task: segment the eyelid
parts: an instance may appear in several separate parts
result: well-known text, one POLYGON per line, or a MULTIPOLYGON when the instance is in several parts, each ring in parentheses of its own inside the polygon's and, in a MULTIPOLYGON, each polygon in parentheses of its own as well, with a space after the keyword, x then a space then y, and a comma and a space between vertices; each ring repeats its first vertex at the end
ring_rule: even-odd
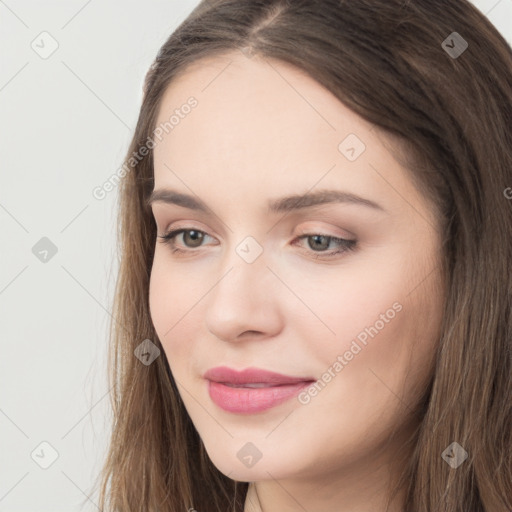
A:
POLYGON ((315 234, 322 235, 328 237, 335 238, 339 238, 349 240, 358 238, 352 233, 347 230, 344 230, 340 233, 335 231, 335 228, 325 228, 325 229, 318 227, 318 225, 313 223, 309 223, 314 225, 305 224, 307 226, 301 226, 298 230, 297 236, 304 235, 311 235, 315 234))
POLYGON ((161 230, 163 234, 169 233, 170 231, 174 231, 182 229, 187 231, 190 230, 195 230, 200 231, 207 235, 211 237, 215 237, 214 235, 210 234, 210 230, 196 225, 196 221, 177 221, 174 223, 170 223, 166 225, 165 229, 161 230))

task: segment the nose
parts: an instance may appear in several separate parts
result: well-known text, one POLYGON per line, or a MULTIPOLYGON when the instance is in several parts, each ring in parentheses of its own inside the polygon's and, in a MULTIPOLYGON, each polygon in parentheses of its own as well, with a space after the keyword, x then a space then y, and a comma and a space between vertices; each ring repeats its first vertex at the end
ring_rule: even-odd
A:
POLYGON ((279 303, 284 288, 272 271, 268 268, 263 254, 252 263, 247 263, 235 253, 226 263, 207 297, 206 325, 210 332, 220 339, 227 342, 236 342, 255 337, 264 338, 274 336, 282 329, 282 310, 279 303))

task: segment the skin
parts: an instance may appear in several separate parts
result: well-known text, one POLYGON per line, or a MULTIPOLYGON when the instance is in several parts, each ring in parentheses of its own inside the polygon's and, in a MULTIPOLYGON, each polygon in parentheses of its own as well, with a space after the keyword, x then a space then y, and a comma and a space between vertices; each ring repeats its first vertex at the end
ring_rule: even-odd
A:
MULTIPOLYGON (((173 254, 170 246, 157 239, 150 285, 151 316, 185 406, 215 466, 232 480, 251 482, 244 512, 289 512, 299 510, 326 512, 384 512, 390 479, 404 463, 397 453, 419 418, 413 412, 431 377, 443 307, 439 228, 432 208, 414 187, 409 172, 395 160, 383 135, 310 77, 290 65, 236 52, 205 60, 191 67, 169 86, 161 104, 157 124, 162 123, 192 95, 199 104, 154 147, 155 190, 166 187, 201 198, 212 209, 210 215, 161 201, 151 204, 159 236, 182 227, 206 233, 202 242, 195 242, 190 233, 178 234, 173 242, 187 254, 173 254), (321 378, 329 368, 334 376, 306 405, 294 398, 264 412, 249 415, 226 412, 211 401, 203 372, 222 364, 237 369, 258 367, 288 375, 321 378), (380 204, 385 212, 352 203, 332 203, 284 214, 269 214, 266 209, 267 200, 326 188, 351 192, 380 204), (403 307, 367 343, 338 373, 332 370, 333 363, 350 349, 353 340, 397 303, 403 307), (299 237, 303 233, 357 239, 357 248, 326 259, 315 258, 341 247, 336 243, 299 237), (352 132, 367 146, 355 161, 349 161, 337 147, 352 132), (256 239, 264 252, 249 264, 235 250, 248 235, 256 239), (253 467, 245 467, 236 454, 249 441, 263 454, 253 467)), ((400 493, 388 511, 404 511, 400 493)))

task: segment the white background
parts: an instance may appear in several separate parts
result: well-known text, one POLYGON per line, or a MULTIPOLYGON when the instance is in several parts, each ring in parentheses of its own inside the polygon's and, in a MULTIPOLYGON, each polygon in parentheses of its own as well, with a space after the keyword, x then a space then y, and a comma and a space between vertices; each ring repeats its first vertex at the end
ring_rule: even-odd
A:
MULTIPOLYGON (((114 215, 118 197, 115 190, 102 200, 95 199, 91 191, 105 182, 120 167, 137 120, 145 74, 161 45, 198 2, 194 0, 115 1, 83 0, 64 1, 0 0, 0 40, 1 48, 0 87, 0 235, 0 349, 0 512, 99 510, 91 488, 106 449, 108 426, 106 413, 109 405, 106 371, 107 330, 116 271, 114 215), (31 251, 42 237, 50 238, 58 252, 44 264, 31 251), (31 47, 32 41, 49 49, 51 41, 37 38, 45 30, 60 46, 48 59, 42 59, 31 47), (45 470, 34 461, 50 460, 51 450, 40 443, 46 441, 58 452, 58 458, 45 470)), ((475 2, 512 45, 512 0, 482 0, 475 2)))

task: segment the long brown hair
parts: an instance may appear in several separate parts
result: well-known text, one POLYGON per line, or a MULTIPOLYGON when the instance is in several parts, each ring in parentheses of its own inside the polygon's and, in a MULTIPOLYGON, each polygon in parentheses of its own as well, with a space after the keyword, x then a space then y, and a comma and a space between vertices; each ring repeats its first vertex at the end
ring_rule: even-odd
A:
POLYGON ((406 488, 406 512, 503 512, 512 510, 512 188, 512 49, 486 17, 466 0, 203 0, 165 42, 146 76, 143 101, 120 185, 118 248, 121 259, 110 333, 109 360, 113 424, 109 448, 101 474, 100 508, 113 511, 175 512, 192 509, 202 512, 242 512, 248 484, 229 479, 214 467, 185 409, 150 318, 148 293, 156 236, 155 223, 145 201, 153 187, 153 156, 148 139, 152 139, 162 96, 173 80, 197 60, 239 50, 292 64, 308 73, 344 104, 395 140, 420 191, 432 201, 443 229, 446 305, 434 370, 409 459, 399 482, 406 488), (143 365, 133 352, 147 338, 160 348, 162 355, 149 365, 143 365), (440 455, 454 441, 468 453, 468 459, 454 470, 440 455), (142 147, 150 147, 145 157, 140 157, 142 147))

